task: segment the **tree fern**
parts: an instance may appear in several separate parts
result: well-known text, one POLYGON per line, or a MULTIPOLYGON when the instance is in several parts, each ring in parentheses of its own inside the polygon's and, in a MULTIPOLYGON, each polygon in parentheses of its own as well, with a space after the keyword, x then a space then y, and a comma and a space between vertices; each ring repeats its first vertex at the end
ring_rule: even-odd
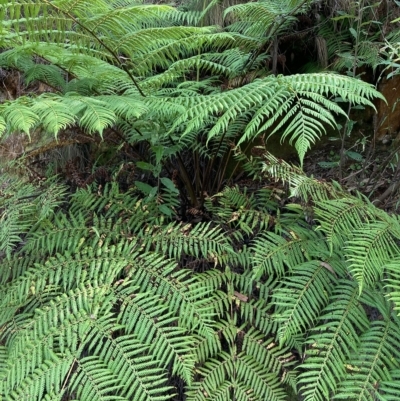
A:
MULTIPOLYGON (((4 13, 8 14, 13 28, 26 32, 28 45, 20 43, 19 51, 28 55, 40 54, 43 59, 56 65, 28 62, 27 66, 16 66, 24 71, 28 81, 41 79, 57 90, 66 91, 74 86, 65 81, 65 72, 83 80, 82 85, 90 78, 96 95, 101 87, 118 94, 118 86, 122 85, 137 97, 145 94, 138 83, 147 75, 154 84, 153 69, 162 69, 166 75, 159 83, 171 82, 170 74, 179 80, 189 72, 200 68, 205 72, 211 67, 207 59, 218 50, 224 51, 254 48, 254 40, 248 32, 246 36, 233 33, 216 32, 211 28, 175 27, 169 17, 175 11, 167 6, 150 5, 144 6, 126 4, 122 8, 99 1, 91 4, 89 13, 84 1, 76 3, 72 8, 67 2, 38 2, 34 5, 24 5, 27 24, 20 26, 19 6, 18 1, 2 6, 4 13), (97 58, 97 69, 91 68, 92 76, 83 77, 85 67, 77 63, 81 57, 91 67, 97 58), (52 20, 59 31, 59 37, 45 37, 52 20), (101 66, 108 69, 108 75, 113 71, 113 87, 108 78, 100 79, 104 74, 101 66), (62 24, 57 26, 57 21, 73 21, 75 30, 62 24), (74 53, 64 44, 67 39, 74 43, 74 53), (38 40, 36 28, 45 36, 38 40), (48 24, 45 29, 40 27, 41 23, 48 24), (180 62, 180 72, 177 76, 177 67, 180 62), (127 61, 122 63, 120 53, 127 61), (43 46, 43 40, 51 44, 43 46)), ((197 131, 216 113, 220 115, 209 131, 209 138, 225 134, 228 125, 245 113, 252 116, 239 142, 264 131, 275 124, 274 133, 283 127, 283 139, 287 136, 293 141, 301 159, 314 141, 325 131, 325 124, 337 126, 331 112, 340 113, 341 109, 333 102, 328 100, 327 96, 338 96, 355 104, 372 105, 370 98, 380 96, 373 88, 360 81, 330 74, 309 74, 304 76, 278 77, 268 77, 233 90, 205 97, 181 96, 173 101, 189 109, 176 120, 172 130, 184 125, 183 136, 193 130, 197 131)), ((37 121, 44 121, 46 129, 55 132, 76 122, 90 133, 100 132, 116 123, 116 114, 121 118, 127 118, 126 113, 114 113, 121 108, 116 103, 120 98, 92 99, 76 96, 51 97, 51 110, 40 104, 34 109, 47 115, 38 115, 21 100, 18 109, 12 104, 5 108, 4 114, 11 127, 29 133, 37 121), (57 116, 51 125, 50 110, 57 116)), ((307 2, 299 3, 286 2, 282 5, 275 4, 251 3, 235 6, 230 11, 251 22, 263 10, 264 15, 291 15, 287 23, 291 24, 295 14, 304 11, 308 6, 307 2)), ((237 59, 229 58, 229 63, 217 73, 231 75, 228 71, 231 67, 237 71, 237 59)), ((274 27, 274 16, 268 23, 272 28, 271 34, 277 35, 280 29, 287 29, 286 25, 278 22, 278 31, 274 27)), ((13 61, 9 56, 1 56, 6 64, 12 65, 13 61)), ((164 102, 160 102, 157 107, 161 109, 164 102)))
MULTIPOLYGON (((323 400, 329 397, 370 399, 373 390, 381 397, 395 397, 397 389, 390 377, 396 377, 397 363, 391 358, 398 336, 391 301, 397 302, 396 266, 383 261, 387 279, 385 290, 373 279, 367 287, 360 287, 351 274, 351 252, 361 234, 365 219, 355 220, 341 229, 342 242, 329 246, 328 222, 334 225, 336 220, 324 219, 322 204, 337 200, 318 201, 315 218, 324 221, 323 229, 313 230, 305 221, 300 208, 290 207, 276 216, 278 204, 273 201, 264 206, 262 200, 271 198, 271 190, 262 189, 253 193, 240 193, 238 188, 227 189, 209 203, 210 210, 218 219, 219 228, 211 224, 183 225, 147 216, 142 199, 123 194, 114 183, 101 191, 80 190, 72 198, 68 211, 56 210, 26 232, 24 247, 2 261, 3 274, 1 292, 1 355, 2 395, 7 399, 52 399, 58 396, 69 396, 78 399, 172 399, 176 378, 184 383, 178 392, 190 399, 285 399, 299 393, 309 400, 323 400), (231 221, 235 211, 259 217, 260 223, 250 226, 246 221, 231 221), (263 225, 263 213, 275 216, 263 225), (228 240, 223 237, 234 230, 241 231, 228 240), (248 227, 252 230, 250 243, 242 241, 249 234, 248 227), (374 291, 384 291, 387 296, 376 296, 374 291), (366 390, 354 393, 355 386, 366 390), (260 269, 269 260, 269 267, 260 269), (384 365, 373 363, 379 359, 384 365)), ((376 212, 384 224, 391 220, 382 212, 376 212)), ((373 216, 375 209, 366 203, 367 216, 373 216)), ((154 198, 146 204, 151 210, 158 201, 154 198)), ((397 232, 394 220, 388 232, 397 232)), ((396 258, 396 247, 389 254, 396 258)))
MULTIPOLYGON (((362 196, 344 193, 340 186, 304 176, 301 170, 267 155, 263 171, 254 172, 262 179, 252 189, 222 188, 232 148, 260 135, 277 135, 294 143, 301 161, 309 148, 329 127, 338 128, 334 114, 344 114, 335 99, 370 107, 379 95, 368 83, 331 73, 282 76, 266 75, 268 52, 279 34, 287 31, 312 1, 259 2, 236 5, 225 11, 229 25, 226 30, 216 27, 179 26, 181 21, 201 23, 203 16, 179 12, 165 5, 139 5, 132 1, 40 1, 29 3, 16 1, 0 3, 3 30, 0 66, 21 72, 30 86, 42 81, 49 92, 10 99, 0 106, 0 126, 5 137, 18 130, 35 139, 60 138, 68 128, 77 144, 80 130, 88 135, 99 151, 111 144, 118 152, 118 162, 112 162, 107 184, 85 181, 75 193, 49 181, 39 186, 3 176, 0 185, 0 362, 0 396, 7 400, 170 400, 175 399, 256 400, 397 399, 399 395, 398 339, 398 219, 378 210, 362 196), (281 182, 289 187, 292 205, 281 202, 285 189, 281 182), (132 167, 133 180, 122 180, 126 166, 132 167)), ((260 161, 246 167, 259 169, 260 161)), ((47 151, 39 144, 39 153, 47 151)))

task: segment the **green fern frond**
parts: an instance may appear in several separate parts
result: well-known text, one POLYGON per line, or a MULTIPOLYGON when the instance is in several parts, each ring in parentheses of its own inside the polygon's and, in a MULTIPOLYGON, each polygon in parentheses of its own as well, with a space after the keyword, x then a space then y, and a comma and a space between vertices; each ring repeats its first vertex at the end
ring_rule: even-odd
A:
POLYGON ((195 284, 190 276, 190 271, 182 269, 177 270, 175 262, 166 259, 159 254, 153 253, 145 253, 142 255, 136 255, 136 259, 134 267, 129 269, 127 277, 140 287, 141 292, 146 292, 150 290, 164 299, 168 299, 168 303, 170 311, 179 316, 180 323, 190 331, 195 330, 205 336, 212 334, 212 323, 216 313, 213 304, 209 302, 208 298, 211 291, 206 287, 200 286, 195 284))
MULTIPOLYGON (((256 399, 281 400, 285 399, 285 394, 279 383, 277 376, 273 373, 266 371, 263 363, 268 362, 264 360, 260 362, 244 351, 237 355, 232 348, 233 355, 223 352, 219 352, 219 359, 210 358, 199 371, 203 379, 191 387, 188 392, 188 400, 205 400, 212 394, 213 399, 227 399, 228 394, 232 393, 240 399, 246 394, 251 394, 252 399, 256 399)), ((249 351, 254 351, 253 347, 249 347, 249 351)))
POLYGON ((400 254, 400 249, 392 235, 392 226, 389 221, 378 221, 365 224, 353 229, 353 237, 348 240, 344 249, 344 253, 346 258, 350 264, 349 269, 360 287, 360 294, 364 287, 371 288, 377 282, 383 279, 384 265, 400 254))
MULTIPOLYGON (((265 334, 254 329, 250 329, 245 335, 243 343, 243 350, 247 355, 251 355, 251 357, 264 367, 266 372, 274 373, 277 379, 282 376, 284 372, 288 372, 294 363, 294 356, 288 347, 281 347, 271 339, 266 339, 265 334)), ((291 384, 295 386, 295 383, 291 384)))
POLYGON ((263 166, 263 171, 272 178, 280 180, 289 185, 290 197, 299 198, 307 203, 311 200, 313 202, 324 201, 339 198, 345 198, 350 197, 349 193, 343 190, 337 182, 328 183, 306 175, 301 168, 297 167, 277 158, 270 153, 266 152, 264 156, 266 160, 263 166))
POLYGON ((28 235, 28 240, 23 250, 27 252, 36 252, 41 250, 46 251, 47 254, 52 255, 56 253, 62 253, 68 250, 73 251, 77 250, 88 237, 91 229, 86 227, 86 216, 79 214, 76 216, 72 214, 66 215, 61 213, 57 213, 52 221, 48 221, 46 225, 37 224, 32 227, 28 235))
POLYGON ((47 83, 48 85, 61 91, 63 91, 65 84, 65 79, 60 69, 53 65, 38 64, 34 64, 30 69, 25 71, 25 74, 24 78, 26 83, 28 84, 34 81, 42 81, 47 83))
POLYGON ((31 109, 33 112, 39 116, 41 124, 42 124, 44 129, 55 136, 59 133, 59 131, 64 129, 75 124, 76 120, 76 116, 70 114, 70 113, 65 107, 62 103, 51 97, 45 98, 47 97, 43 96, 40 102, 36 102, 31 109))
POLYGON ((17 102, 10 103, 2 105, 1 110, 2 115, 7 125, 8 131, 21 131, 25 133, 30 138, 30 130, 37 124, 39 120, 36 114, 32 111, 27 102, 20 98, 17 102))
POLYGON ((260 278, 263 276, 272 274, 280 277, 284 275, 286 270, 290 270, 313 257, 324 258, 329 254, 328 248, 322 245, 320 234, 311 230, 307 230, 298 225, 294 227, 288 232, 282 232, 278 234, 271 232, 263 232, 253 241, 253 249, 257 252, 253 258, 253 271, 256 278, 260 278))
POLYGON ((191 336, 187 335, 185 328, 178 326, 178 318, 168 311, 168 307, 164 305, 162 297, 140 292, 132 298, 132 295, 136 292, 132 288, 128 286, 119 291, 118 295, 123 303, 120 316, 121 323, 125 326, 128 333, 134 334, 137 339, 150 347, 149 349, 154 355, 161 367, 173 362, 173 373, 181 376, 187 383, 191 383, 192 379, 194 364, 194 359, 191 353, 191 349, 196 340, 191 336))
POLYGON ((210 223, 200 223, 195 226, 187 225, 179 225, 171 224, 170 227, 157 233, 157 231, 153 231, 152 236, 152 242, 148 244, 154 246, 156 251, 165 253, 170 257, 178 259, 184 254, 200 257, 210 258, 216 262, 220 263, 233 252, 229 238, 226 237, 221 229, 217 227, 212 227, 210 223))
POLYGON ((264 366, 260 364, 250 356, 244 353, 238 355, 236 362, 237 375, 234 383, 234 387, 238 387, 238 391, 242 391, 244 394, 253 392, 260 399, 266 399, 274 401, 282 401, 286 399, 286 395, 284 390, 281 386, 279 379, 275 374, 267 373, 264 366))
POLYGON ((291 141, 297 138, 298 144, 297 148, 301 162, 306 150, 320 135, 324 130, 322 123, 327 123, 336 126, 335 120, 331 113, 344 113, 334 102, 327 100, 328 96, 335 95, 353 103, 373 106, 371 99, 375 97, 383 98, 371 85, 335 74, 327 73, 296 75, 285 77, 270 76, 253 82, 240 88, 231 90, 220 94, 179 99, 181 105, 188 108, 175 123, 171 131, 188 122, 183 136, 203 128, 211 116, 219 115, 217 121, 209 132, 208 137, 212 138, 223 134, 230 124, 245 113, 251 113, 252 118, 238 142, 238 144, 265 131, 274 124, 283 120, 282 124, 289 123, 285 136, 289 135, 291 141), (306 130, 297 115, 293 115, 293 110, 298 110, 302 103, 308 105, 306 109, 302 108, 307 114, 306 130))
POLYGON ((50 382, 52 383, 53 391, 58 393, 60 398, 64 392, 62 387, 64 379, 68 373, 70 367, 73 362, 73 357, 72 355, 61 357, 57 357, 54 353, 50 358, 45 361, 39 366, 33 370, 32 374, 24 379, 19 386, 12 390, 7 397, 7 401, 28 401, 34 399, 41 399, 45 395, 46 383, 50 382))
MULTIPOLYGON (((113 330, 123 329, 123 326, 116 325, 113 319, 103 317, 96 320, 92 326, 93 328, 85 339, 96 346, 89 345, 89 349, 94 356, 82 358, 79 365, 84 367, 78 376, 74 377, 73 386, 78 388, 82 385, 81 380, 85 381, 90 380, 90 375, 85 369, 84 364, 87 358, 93 360, 93 369, 103 366, 107 367, 110 377, 118 386, 111 389, 110 393, 120 394, 124 400, 133 397, 140 400, 157 400, 159 396, 162 399, 169 399, 171 387, 166 384, 166 379, 163 370, 157 366, 158 364, 154 356, 148 353, 149 346, 141 342, 133 335, 127 334, 123 334, 114 339, 109 332, 113 330)), ((88 383, 88 387, 90 390, 94 383, 88 383)))
MULTIPOLYGON (((273 207, 271 200, 271 192, 267 189, 262 189, 254 193, 249 193, 245 187, 243 191, 236 186, 232 188, 227 187, 221 193, 214 195, 212 199, 207 199, 205 204, 208 211, 212 214, 215 221, 219 220, 224 224, 229 224, 233 227, 236 227, 247 235, 252 236, 268 227, 271 222, 272 218, 269 212, 273 207), (215 206, 211 201, 218 202, 215 206)), ((238 230, 236 233, 239 234, 238 230)))
POLYGON ((400 281, 399 260, 399 256, 393 258, 390 262, 387 262, 384 266, 385 272, 387 276, 384 281, 386 284, 386 288, 387 296, 394 305, 394 310, 398 311, 400 308, 400 281))
POLYGON ((0 252, 5 252, 6 257, 10 258, 12 252, 18 244, 22 244, 22 240, 33 224, 42 224, 44 220, 50 218, 55 210, 62 202, 62 198, 65 194, 65 187, 50 182, 44 185, 42 189, 38 188, 22 180, 15 180, 13 177, 3 174, 0 180, 0 219, 1 223, 0 234, 0 252))
POLYGON ((359 294, 358 287, 353 283, 341 280, 336 287, 331 302, 323 311, 319 318, 320 324, 314 328, 307 342, 308 346, 305 361, 302 367, 302 372, 299 377, 299 381, 301 392, 306 401, 323 401, 330 398, 336 391, 339 383, 344 379, 346 372, 345 363, 350 356, 352 351, 356 351, 359 344, 358 332, 368 330, 369 324, 365 311, 359 301, 359 294))
MULTIPOLYGON (((364 401, 378 399, 386 399, 383 391, 382 395, 381 383, 392 379, 390 372, 399 368, 399 356, 398 345, 400 338, 397 328, 400 323, 398 316, 394 313, 390 311, 390 307, 381 293, 373 292, 368 295, 369 304, 377 309, 380 314, 379 320, 373 321, 369 329, 360 336, 360 344, 356 352, 346 364, 347 375, 340 385, 335 399, 351 399, 360 401, 364 401)), ((400 394, 398 390, 396 394, 400 394)))
POLYGON ((273 294, 273 303, 276 308, 272 318, 278 323, 278 336, 280 344, 290 343, 292 337, 305 332, 310 328, 317 318, 321 310, 327 305, 332 287, 335 280, 333 273, 328 272, 321 262, 315 261, 300 264, 292 269, 292 275, 284 278, 282 286, 276 289, 273 294))
POLYGON ((296 18, 292 13, 295 9, 297 15, 306 10, 309 5, 305 1, 300 8, 298 4, 291 4, 291 1, 284 1, 274 0, 267 2, 259 2, 240 4, 229 7, 225 11, 225 16, 236 19, 228 29, 241 32, 245 35, 262 38, 274 35, 287 30, 289 26, 295 22, 296 18))
POLYGON ((212 394, 214 394, 214 399, 223 399, 222 396, 228 397, 224 399, 229 399, 231 387, 230 379, 233 375, 234 369, 232 360, 229 354, 223 351, 219 355, 220 359, 209 359, 202 369, 198 369, 198 373, 203 377, 203 380, 197 382, 191 387, 187 393, 187 397, 188 401, 197 401, 206 400, 212 394))
POLYGON ((386 401, 395 401, 398 399, 400 392, 400 380, 399 382, 400 376, 400 369, 395 369, 390 372, 390 380, 386 381, 381 381, 380 386, 381 392, 385 395, 380 395, 381 399, 385 400, 386 401))
POLYGON ((365 200, 361 198, 352 197, 326 201, 316 202, 315 215, 320 220, 321 228, 324 232, 331 247, 343 247, 348 239, 352 237, 353 230, 361 226, 367 221, 373 222, 375 216, 380 213, 373 205, 366 206, 365 200))

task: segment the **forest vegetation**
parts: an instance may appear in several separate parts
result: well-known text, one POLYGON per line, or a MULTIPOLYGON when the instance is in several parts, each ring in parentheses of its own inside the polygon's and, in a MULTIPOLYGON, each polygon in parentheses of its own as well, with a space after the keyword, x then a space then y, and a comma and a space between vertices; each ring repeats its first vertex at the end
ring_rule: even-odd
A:
POLYGON ((393 85, 400 73, 400 5, 398 1, 332 0, 184 1, 172 4, 126 0, 0 0, 0 82, 0 378, 0 400, 9 401, 228 401, 396 401, 400 400, 400 219, 397 212, 400 183, 397 94, 393 85))

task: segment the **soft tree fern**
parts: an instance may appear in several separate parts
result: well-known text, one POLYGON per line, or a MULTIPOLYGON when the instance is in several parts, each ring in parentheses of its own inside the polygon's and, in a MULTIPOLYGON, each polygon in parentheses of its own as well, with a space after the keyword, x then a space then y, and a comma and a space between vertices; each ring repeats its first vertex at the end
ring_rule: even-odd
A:
MULTIPOLYGON (((2 44, 4 49, 0 56, 0 65, 23 72, 26 82, 43 81, 49 88, 49 92, 38 96, 23 97, 1 105, 0 127, 4 135, 14 131, 21 131, 29 135, 32 130, 41 129, 41 135, 56 135, 67 127, 79 126, 89 134, 103 134, 108 129, 118 130, 123 138, 131 142, 150 141, 153 149, 172 148, 153 155, 155 164, 191 148, 211 157, 213 161, 205 172, 204 180, 208 178, 207 171, 215 167, 215 157, 224 157, 213 153, 207 145, 233 141, 236 145, 265 133, 276 134, 294 144, 301 162, 307 150, 325 131, 327 126, 336 127, 336 120, 333 114, 345 114, 332 98, 339 97, 348 103, 372 106, 372 99, 381 95, 370 85, 361 81, 330 73, 287 76, 259 75, 257 69, 261 68, 259 48, 295 23, 297 14, 307 11, 312 2, 308 1, 296 2, 248 3, 226 10, 237 19, 225 33, 214 27, 177 26, 181 13, 170 7, 157 5, 139 5, 133 2, 79 2, 38 0, 30 3, 16 1, 0 3, 3 20, 2 44), (240 82, 239 87, 221 91, 219 83, 226 80, 240 82), (251 29, 263 14, 269 17, 265 19, 266 37, 261 29, 251 29), (211 73, 215 81, 202 80, 211 73), (252 78, 243 78, 250 73, 252 78), (229 129, 238 124, 236 130, 229 129)), ((187 189, 195 184, 184 178, 187 189)))
MULTIPOLYGON (((7 400, 77 399, 82 400, 239 399, 270 400, 304 399, 391 400, 400 396, 396 379, 399 369, 398 274, 395 260, 400 260, 400 250, 396 244, 387 249, 393 259, 389 263, 384 253, 365 252, 364 270, 369 282, 361 282, 354 268, 354 255, 373 246, 365 235, 365 221, 352 216, 365 215, 391 225, 392 229, 380 233, 387 243, 398 237, 396 219, 348 195, 344 199, 353 201, 357 213, 347 214, 348 202, 338 203, 341 196, 340 188, 331 188, 331 199, 315 196, 314 225, 307 223, 301 207, 297 205, 280 208, 273 188, 242 192, 237 188, 229 188, 206 201, 206 212, 213 216, 213 222, 179 223, 162 213, 154 197, 151 202, 136 190, 124 194, 116 183, 79 190, 68 203, 60 204, 64 189, 53 184, 45 189, 55 195, 45 204, 37 197, 28 198, 31 210, 43 217, 32 225, 32 214, 6 177, 1 180, 2 198, 12 201, 15 213, 10 215, 2 208, 1 235, 6 236, 17 216, 25 232, 8 243, 8 253, 3 252, 0 267, 0 394, 7 400), (338 215, 346 215, 346 229, 336 230, 337 221, 327 212, 332 203, 338 215), (340 241, 332 239, 340 234, 340 241)), ((317 183, 303 184, 303 194, 315 195, 317 183)), ((326 190, 326 183, 320 186, 320 195, 326 190)))
POLYGON ((0 398, 7 400, 80 400, 273 400, 304 399, 393 400, 399 398, 398 304, 400 299, 398 264, 400 259, 398 219, 379 210, 359 196, 351 196, 340 188, 302 175, 301 170, 269 156, 263 165, 266 176, 286 183, 299 204, 283 206, 274 186, 251 191, 233 187, 214 193, 220 182, 217 166, 227 162, 231 147, 262 134, 278 134, 294 143, 301 161, 308 148, 330 126, 337 126, 333 113, 343 114, 333 98, 338 97, 350 104, 370 105, 379 94, 367 83, 330 73, 287 76, 275 76, 262 71, 264 46, 291 27, 296 15, 307 10, 312 1, 261 2, 239 5, 226 12, 234 21, 225 31, 216 27, 179 25, 191 20, 169 6, 139 4, 129 1, 40 1, 0 1, 2 20, 0 66, 21 72, 27 83, 45 82, 47 92, 10 99, 0 105, 0 126, 4 137, 20 131, 33 138, 53 138, 67 144, 62 135, 69 128, 74 141, 83 133, 96 141, 118 138, 117 147, 127 146, 139 159, 133 167, 148 172, 149 183, 135 181, 126 188, 117 180, 128 163, 120 165, 106 183, 85 182, 75 193, 48 179, 36 184, 2 174, 0 181, 0 398), (185 222, 181 215, 191 206, 190 212, 202 218, 185 222), (266 31, 252 24, 262 13, 266 31))

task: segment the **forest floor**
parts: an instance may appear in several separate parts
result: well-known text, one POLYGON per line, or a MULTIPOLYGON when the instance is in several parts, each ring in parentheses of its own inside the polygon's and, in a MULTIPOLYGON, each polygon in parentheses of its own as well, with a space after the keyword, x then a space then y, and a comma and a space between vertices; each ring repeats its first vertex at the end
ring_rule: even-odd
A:
POLYGON ((340 167, 341 141, 324 141, 309 152, 304 161, 304 170, 308 176, 313 176, 318 179, 329 181, 337 181, 346 189, 351 192, 356 190, 362 193, 373 203, 388 212, 399 212, 400 204, 399 196, 400 178, 400 142, 385 143, 379 142, 375 143, 366 137, 355 138, 351 137, 345 144, 344 149, 346 149, 341 168, 340 167))

